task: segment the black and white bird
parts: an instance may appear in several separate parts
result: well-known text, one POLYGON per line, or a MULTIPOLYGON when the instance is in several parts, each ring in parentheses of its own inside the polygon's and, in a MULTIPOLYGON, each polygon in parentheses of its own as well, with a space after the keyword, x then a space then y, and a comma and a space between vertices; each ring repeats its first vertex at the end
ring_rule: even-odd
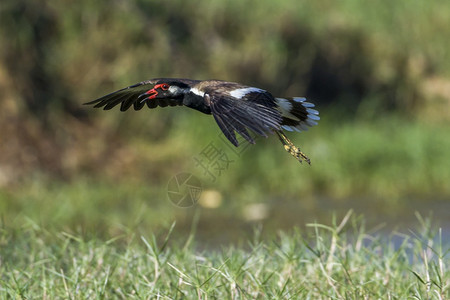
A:
POLYGON ((216 80, 198 80, 167 78, 158 78, 141 82, 106 95, 85 104, 108 110, 120 104, 120 110, 125 111, 132 106, 136 110, 142 109, 145 105, 149 108, 172 106, 185 106, 213 116, 223 133, 236 148, 239 144, 235 134, 237 132, 250 143, 256 143, 247 130, 249 129, 260 136, 266 137, 271 133, 277 134, 285 149, 300 161, 304 160, 310 163, 309 158, 286 137, 283 131, 305 131, 310 127, 316 125, 319 118, 317 110, 313 109, 314 104, 307 102, 304 97, 281 98, 275 98, 267 91, 259 88, 247 86, 238 83, 216 80))

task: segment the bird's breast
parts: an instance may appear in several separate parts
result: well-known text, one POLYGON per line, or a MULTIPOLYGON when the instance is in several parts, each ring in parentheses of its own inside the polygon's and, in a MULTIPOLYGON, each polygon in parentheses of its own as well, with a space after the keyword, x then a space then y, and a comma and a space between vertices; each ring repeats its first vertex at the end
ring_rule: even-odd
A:
POLYGON ((205 98, 197 94, 191 92, 187 94, 186 95, 183 100, 183 105, 201 112, 207 114, 211 114, 210 104, 208 100, 207 102, 205 98))

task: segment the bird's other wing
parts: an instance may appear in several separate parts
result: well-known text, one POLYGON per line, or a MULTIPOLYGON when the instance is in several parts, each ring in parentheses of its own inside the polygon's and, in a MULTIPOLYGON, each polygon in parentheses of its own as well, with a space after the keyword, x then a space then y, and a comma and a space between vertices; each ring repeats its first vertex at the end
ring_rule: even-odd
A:
POLYGON ((121 103, 120 110, 123 111, 127 111, 133 104, 134 110, 140 110, 147 104, 148 108, 152 109, 158 106, 163 107, 181 105, 180 101, 173 99, 153 99, 150 101, 146 100, 144 96, 147 91, 151 90, 160 79, 153 79, 138 83, 111 93, 90 102, 84 103, 86 105, 94 105, 95 108, 103 107, 104 110, 109 110, 121 103))
POLYGON ((244 87, 246 88, 240 88, 238 92, 237 89, 225 92, 220 89, 207 89, 205 92, 206 101, 210 103, 211 111, 217 123, 224 134, 233 145, 238 146, 239 144, 234 133, 237 132, 249 142, 254 144, 254 141, 247 131, 249 129, 261 136, 267 137, 267 133, 271 133, 275 130, 279 130, 281 125, 282 117, 279 111, 275 108, 275 104, 272 96, 266 91, 254 88, 244 87))

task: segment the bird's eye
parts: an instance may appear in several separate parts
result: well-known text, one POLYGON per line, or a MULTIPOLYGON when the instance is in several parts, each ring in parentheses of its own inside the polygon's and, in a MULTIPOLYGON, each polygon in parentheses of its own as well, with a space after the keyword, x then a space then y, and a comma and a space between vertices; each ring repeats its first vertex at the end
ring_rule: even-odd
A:
POLYGON ((161 86, 160 86, 162 90, 168 90, 170 86, 168 85, 170 84, 163 83, 165 84, 161 84, 161 86))

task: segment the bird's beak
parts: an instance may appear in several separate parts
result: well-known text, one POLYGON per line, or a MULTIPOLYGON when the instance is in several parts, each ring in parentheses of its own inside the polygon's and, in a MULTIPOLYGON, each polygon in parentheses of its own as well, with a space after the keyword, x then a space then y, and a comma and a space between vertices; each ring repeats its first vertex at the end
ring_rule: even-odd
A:
POLYGON ((140 95, 138 98, 142 98, 141 103, 146 101, 147 100, 157 98, 155 97, 159 94, 158 93, 156 89, 155 87, 140 95))
POLYGON ((157 98, 155 97, 159 94, 158 93, 155 88, 154 88, 150 90, 145 93, 145 94, 149 95, 148 98, 148 99, 152 99, 157 98))

